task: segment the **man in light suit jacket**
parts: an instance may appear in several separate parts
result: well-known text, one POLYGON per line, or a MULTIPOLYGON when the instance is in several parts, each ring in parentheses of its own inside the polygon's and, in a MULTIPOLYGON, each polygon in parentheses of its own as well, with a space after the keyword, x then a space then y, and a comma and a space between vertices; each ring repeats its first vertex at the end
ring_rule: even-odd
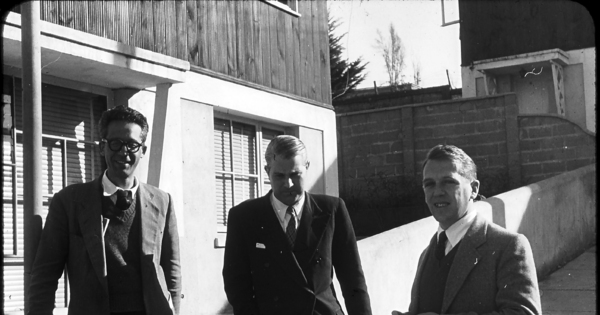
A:
POLYGON ((341 288, 349 315, 371 314, 370 301, 357 247, 355 236, 345 204, 340 198, 304 192, 304 178, 309 166, 305 146, 298 138, 285 135, 272 140, 266 150, 266 171, 271 182, 272 189, 266 196, 246 201, 231 209, 229 214, 223 273, 226 294, 235 314, 280 315, 343 314, 332 283, 334 269, 341 288))
POLYGON ((53 197, 32 270, 28 314, 52 314, 58 281, 66 265, 70 290, 69 314, 127 315, 178 314, 181 292, 181 282, 177 225, 172 199, 168 193, 140 182, 133 174, 146 149, 145 142, 148 131, 148 123, 142 114, 130 108, 118 106, 103 113, 99 123, 100 149, 108 168, 100 177, 91 182, 68 186, 53 197))
MULTIPOLYGON (((408 314, 541 314, 540 298, 535 266, 530 245, 525 236, 510 232, 477 214, 473 204, 479 190, 479 182, 476 176, 476 166, 470 157, 461 149, 451 145, 438 145, 430 150, 423 165, 423 187, 427 204, 433 216, 439 223, 438 231, 420 257, 418 267, 411 294, 411 302, 408 314)), ((395 311, 391 314, 400 314, 395 311)))

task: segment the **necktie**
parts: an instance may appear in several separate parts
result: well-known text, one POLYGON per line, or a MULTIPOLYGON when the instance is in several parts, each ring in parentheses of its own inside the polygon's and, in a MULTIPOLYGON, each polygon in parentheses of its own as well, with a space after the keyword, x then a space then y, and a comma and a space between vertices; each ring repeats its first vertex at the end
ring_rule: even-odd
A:
POLYGON ((118 189, 116 193, 117 197, 116 206, 119 210, 127 210, 133 201, 131 196, 130 195, 130 191, 126 191, 118 189))
POLYGON ((286 213, 290 216, 286 230, 286 234, 292 248, 294 247, 294 245, 296 234, 296 222, 294 208, 291 206, 287 208, 286 213))
POLYGON ((445 231, 442 231, 439 236, 435 251, 435 255, 438 260, 440 260, 445 257, 445 250, 447 238, 445 231))

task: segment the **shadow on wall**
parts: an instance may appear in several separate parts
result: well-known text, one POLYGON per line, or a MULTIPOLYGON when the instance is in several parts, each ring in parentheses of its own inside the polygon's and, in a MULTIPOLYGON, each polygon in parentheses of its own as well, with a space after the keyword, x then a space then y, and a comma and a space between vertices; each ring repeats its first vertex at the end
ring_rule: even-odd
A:
POLYGON ((502 226, 513 232, 524 234, 530 242, 534 255, 538 277, 543 278, 573 258, 582 253, 596 242, 596 174, 595 165, 591 165, 566 173, 495 196, 477 204, 478 211, 497 224, 502 226))

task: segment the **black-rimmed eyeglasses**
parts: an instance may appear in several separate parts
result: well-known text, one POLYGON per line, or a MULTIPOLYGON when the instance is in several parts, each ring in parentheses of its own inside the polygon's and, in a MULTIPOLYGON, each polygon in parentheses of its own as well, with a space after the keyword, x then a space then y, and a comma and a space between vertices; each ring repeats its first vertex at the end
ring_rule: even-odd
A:
POLYGON ((144 145, 134 141, 125 141, 118 139, 102 139, 101 142, 107 143, 110 150, 116 152, 120 151, 124 145, 127 149, 128 152, 135 153, 144 145))

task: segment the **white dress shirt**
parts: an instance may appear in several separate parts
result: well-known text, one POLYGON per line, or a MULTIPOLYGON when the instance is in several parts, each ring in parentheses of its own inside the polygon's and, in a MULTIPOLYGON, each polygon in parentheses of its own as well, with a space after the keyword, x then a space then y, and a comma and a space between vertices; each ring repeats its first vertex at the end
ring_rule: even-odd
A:
MULTIPOLYGON (((286 213, 288 206, 283 203, 277 199, 273 193, 272 193, 270 198, 271 204, 279 221, 284 232, 285 232, 290 219, 289 215, 286 219, 286 213)), ((298 229, 300 222, 301 215, 303 207, 305 200, 305 193, 303 193, 299 201, 292 206, 296 214, 295 218, 296 224, 296 229, 298 229)))
MULTIPOLYGON (((448 254, 463 238, 476 217, 476 210, 471 208, 465 215, 446 230, 445 230, 448 240, 446 243, 445 254, 448 254)), ((444 231, 439 225, 438 227, 437 236, 439 241, 439 236, 442 231, 444 231)))

